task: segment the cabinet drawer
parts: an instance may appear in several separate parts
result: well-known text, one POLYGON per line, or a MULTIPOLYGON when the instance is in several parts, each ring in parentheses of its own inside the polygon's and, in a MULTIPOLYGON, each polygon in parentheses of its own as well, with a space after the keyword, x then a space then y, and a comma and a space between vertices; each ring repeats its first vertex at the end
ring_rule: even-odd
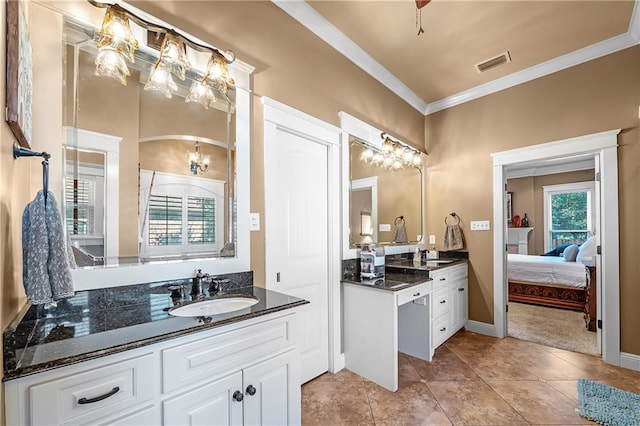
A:
POLYGON ((414 286, 401 292, 397 296, 397 305, 399 306, 409 302, 418 298, 426 296, 429 292, 431 288, 431 282, 428 282, 414 286))
POLYGON ((466 278, 468 275, 468 269, 466 264, 462 264, 464 265, 458 265, 450 268, 449 273, 449 277, 450 281, 455 281, 466 278))
POLYGON ((206 378, 225 373, 231 370, 237 370, 238 366, 293 344, 292 337, 293 316, 290 315, 235 330, 166 349, 162 351, 163 388, 164 393, 186 386, 192 385, 206 378))
POLYGON ((434 291, 432 295, 431 302, 431 306, 432 318, 436 319, 449 311, 450 297, 450 293, 449 288, 445 287, 434 291))
POLYGON ((440 272, 431 273, 430 276, 432 279, 433 289, 435 290, 444 287, 448 284, 449 280, 449 273, 446 271, 438 271, 440 272))
POLYGON ((31 409, 31 424, 36 425, 67 424, 98 424, 101 419, 118 414, 153 397, 156 377, 153 354, 148 354, 139 357, 79 373, 30 387, 31 409))
POLYGON ((444 315, 432 322, 431 333, 432 331, 432 339, 434 349, 440 345, 449 337, 450 333, 450 323, 448 315, 444 315))

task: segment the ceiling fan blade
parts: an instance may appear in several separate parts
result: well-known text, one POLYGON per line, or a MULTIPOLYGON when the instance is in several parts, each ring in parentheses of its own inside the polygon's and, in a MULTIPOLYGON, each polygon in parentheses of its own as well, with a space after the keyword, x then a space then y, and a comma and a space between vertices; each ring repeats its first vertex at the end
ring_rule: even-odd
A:
POLYGON ((416 0, 416 5, 418 9, 420 9, 427 5, 431 0, 416 0))

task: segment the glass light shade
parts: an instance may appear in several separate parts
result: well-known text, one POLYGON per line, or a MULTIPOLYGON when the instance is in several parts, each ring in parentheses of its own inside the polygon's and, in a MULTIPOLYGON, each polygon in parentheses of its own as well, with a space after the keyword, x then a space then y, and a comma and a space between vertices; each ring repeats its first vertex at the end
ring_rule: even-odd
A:
POLYGON ((413 160, 413 155, 414 155, 413 151, 408 148, 406 148, 403 153, 402 157, 406 164, 411 164, 413 160))
POLYGON ((170 33, 166 33, 161 46, 159 61, 162 63, 181 80, 185 80, 186 72, 190 67, 190 65, 186 57, 186 48, 184 42, 180 36, 170 33))
POLYGON ((414 166, 419 166, 422 164, 422 160, 420 155, 419 153, 415 153, 413 157, 413 161, 412 161, 414 166))
POLYGON ((393 163, 394 162, 394 158, 390 156, 385 156, 383 160, 383 166, 388 167, 390 167, 393 163))
POLYGON ((377 165, 381 163, 384 159, 384 155, 382 153, 378 152, 373 155, 372 162, 377 165))
POLYGON ((209 155, 204 155, 202 159, 202 163, 205 168, 209 166, 210 162, 211 159, 209 155))
POLYGON ((383 143, 382 148, 382 150, 384 154, 388 154, 392 152, 393 151, 393 147, 389 140, 388 139, 383 143))
POLYGON ((97 76, 114 78, 119 81, 125 86, 127 83, 127 77, 131 74, 122 55, 116 51, 110 48, 105 48, 100 50, 96 58, 95 63, 96 67, 94 73, 97 76))
POLYGON ((393 170, 398 170, 402 168, 403 167, 403 163, 398 159, 395 159, 392 164, 391 167, 393 170))
POLYGON ((235 83, 228 70, 227 63, 226 59, 222 56, 215 53, 211 55, 208 66, 207 78, 213 80, 214 84, 220 88, 221 92, 226 93, 228 85, 234 85, 235 83))
POLYGON ((207 109, 214 104, 217 100, 214 94, 213 90, 210 86, 206 84, 205 80, 200 81, 195 81, 193 82, 185 100, 185 102, 195 102, 199 103, 207 109))
POLYGON ((362 152, 360 157, 362 161, 366 161, 367 162, 371 161, 374 155, 373 150, 369 148, 368 148, 362 152))
POLYGON ((158 90, 168 98, 172 98, 172 93, 178 89, 178 88, 171 75, 170 69, 168 68, 162 63, 158 61, 150 73, 148 80, 144 87, 144 90, 158 90))
POLYGON ((134 36, 129 23, 129 18, 125 12, 115 7, 111 6, 106 10, 102 26, 97 43, 97 48, 100 50, 104 48, 109 48, 120 53, 128 60, 133 63, 135 59, 134 55, 135 51, 139 46, 138 42, 134 36))
POLYGON ((394 149, 394 153, 396 157, 401 158, 405 149, 402 145, 398 144, 397 144, 394 149))
POLYGON ((193 163, 197 163, 199 155, 197 152, 190 152, 188 157, 189 159, 189 164, 193 163))

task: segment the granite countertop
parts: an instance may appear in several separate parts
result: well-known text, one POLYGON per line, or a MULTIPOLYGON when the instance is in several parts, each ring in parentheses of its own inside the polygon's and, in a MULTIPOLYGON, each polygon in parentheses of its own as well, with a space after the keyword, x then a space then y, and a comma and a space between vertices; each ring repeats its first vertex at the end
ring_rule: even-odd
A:
POLYGON ((343 283, 352 284, 370 287, 388 291, 399 291, 425 282, 432 281, 429 277, 429 272, 464 263, 466 263, 467 259, 437 259, 424 261, 418 266, 414 266, 412 259, 399 259, 385 264, 385 277, 376 279, 365 279, 360 277, 358 272, 345 275, 342 281, 343 283), (438 261, 446 260, 448 263, 435 262, 438 261))
POLYGON ((202 331, 306 304, 305 300, 257 287, 252 286, 252 273, 228 274, 229 280, 218 294, 193 301, 224 297, 241 296, 256 297, 259 303, 240 311, 208 317, 191 318, 173 317, 167 313, 174 305, 168 285, 184 284, 187 294, 191 288, 190 280, 142 284, 78 292, 74 297, 59 301, 57 307, 45 310, 43 306, 27 306, 3 333, 4 365, 4 381, 127 350, 136 348, 192 333, 202 331))

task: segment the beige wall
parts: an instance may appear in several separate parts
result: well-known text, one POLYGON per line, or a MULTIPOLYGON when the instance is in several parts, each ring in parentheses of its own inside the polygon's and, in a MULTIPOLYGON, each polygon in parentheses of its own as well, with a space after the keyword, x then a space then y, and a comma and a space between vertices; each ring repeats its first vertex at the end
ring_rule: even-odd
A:
POLYGON ((544 246, 544 197, 543 186, 592 181, 595 179, 595 169, 553 174, 548 175, 517 178, 507 180, 507 191, 513 192, 512 199, 514 213, 523 218, 526 213, 531 225, 535 229, 529 234, 528 245, 529 254, 541 254, 548 251, 544 246))
POLYGON ((295 21, 273 4, 265 1, 215 2, 182 1, 177 3, 133 1, 133 5, 159 17, 222 49, 231 48, 240 59, 256 67, 252 84, 251 169, 251 212, 260 212, 263 220, 260 232, 251 232, 251 265, 256 285, 264 285, 264 161, 262 96, 270 97, 339 127, 338 112, 345 111, 413 145, 422 146, 424 138, 424 117, 411 107, 295 21))
POLYGON ((640 301, 640 288, 637 284, 639 269, 637 242, 640 238, 640 223, 637 219, 640 203, 638 192, 640 185, 640 137, 638 113, 640 102, 640 47, 636 46, 474 101, 427 116, 425 123, 426 145, 430 155, 427 167, 427 216, 429 233, 435 233, 442 242, 442 217, 454 209, 462 217, 470 259, 470 320, 493 323, 493 305, 492 232, 469 232, 468 221, 492 218, 492 164, 490 153, 619 128, 624 129, 618 137, 620 246, 621 351, 640 355, 640 339, 636 338, 640 315, 637 306, 640 301))

